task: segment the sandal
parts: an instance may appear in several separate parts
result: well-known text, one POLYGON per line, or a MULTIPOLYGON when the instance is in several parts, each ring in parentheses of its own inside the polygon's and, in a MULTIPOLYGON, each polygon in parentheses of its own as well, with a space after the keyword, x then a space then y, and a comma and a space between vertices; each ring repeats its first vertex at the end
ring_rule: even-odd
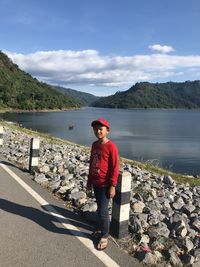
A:
POLYGON ((98 251, 99 250, 103 250, 106 249, 106 248, 108 244, 108 238, 102 237, 99 241, 98 245, 97 246, 98 251))
POLYGON ((101 235, 101 231, 99 230, 94 230, 96 231, 92 232, 91 236, 95 238, 99 238, 101 235))

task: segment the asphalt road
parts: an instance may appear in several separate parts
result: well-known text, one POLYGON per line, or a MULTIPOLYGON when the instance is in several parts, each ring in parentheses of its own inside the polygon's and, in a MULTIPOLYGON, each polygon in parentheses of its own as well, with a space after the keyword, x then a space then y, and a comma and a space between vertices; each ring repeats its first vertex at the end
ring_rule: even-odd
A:
POLYGON ((65 266, 81 266, 94 267, 107 266, 111 267, 118 266, 132 267, 141 265, 137 261, 118 248, 115 243, 110 240, 108 248, 102 252, 97 251, 94 247, 93 241, 89 238, 92 230, 92 225, 90 225, 80 217, 69 211, 65 208, 62 201, 53 197, 51 193, 34 182, 28 173, 23 172, 11 164, 2 160, 0 163, 0 267, 13 267, 46 266, 50 267, 56 266, 60 267, 65 266))

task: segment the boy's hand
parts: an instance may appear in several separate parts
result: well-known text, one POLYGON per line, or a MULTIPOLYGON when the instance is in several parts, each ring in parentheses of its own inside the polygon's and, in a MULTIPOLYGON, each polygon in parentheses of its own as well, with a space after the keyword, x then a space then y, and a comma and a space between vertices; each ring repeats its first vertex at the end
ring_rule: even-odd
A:
POLYGON ((109 191, 109 197, 112 198, 115 196, 116 192, 116 190, 114 186, 110 186, 109 191))

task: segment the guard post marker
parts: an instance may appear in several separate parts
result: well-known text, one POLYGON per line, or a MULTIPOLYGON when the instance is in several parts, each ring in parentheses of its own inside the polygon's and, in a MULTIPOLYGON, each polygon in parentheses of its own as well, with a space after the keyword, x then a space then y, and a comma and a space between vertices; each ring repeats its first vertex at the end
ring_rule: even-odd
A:
POLYGON ((3 135, 4 131, 3 126, 0 126, 0 148, 3 144, 3 135))
POLYGON ((111 223, 110 232, 112 236, 118 238, 122 238, 128 235, 129 216, 130 210, 130 205, 131 185, 131 175, 129 172, 125 171, 125 172, 120 173, 118 179, 118 183, 116 187, 116 194, 114 198, 113 197, 112 216, 111 223))
POLYGON ((40 142, 39 138, 31 138, 30 152, 29 165, 29 172, 32 173, 35 171, 38 171, 39 153, 39 148, 40 142))

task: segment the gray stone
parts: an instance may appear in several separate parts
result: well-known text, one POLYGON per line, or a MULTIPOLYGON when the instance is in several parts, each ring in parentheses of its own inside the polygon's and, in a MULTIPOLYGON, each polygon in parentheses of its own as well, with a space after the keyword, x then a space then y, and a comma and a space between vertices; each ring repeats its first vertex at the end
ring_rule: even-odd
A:
POLYGON ((169 260, 173 267, 174 266, 183 266, 183 265, 180 259, 174 251, 172 251, 171 253, 170 251, 170 256, 169 260))
POLYGON ((132 204, 131 205, 132 210, 137 213, 142 213, 143 209, 144 209, 145 205, 142 201, 137 201, 139 202, 136 202, 132 204))
POLYGON ((184 264, 191 265, 193 264, 195 260, 194 256, 193 256, 190 254, 186 253, 185 255, 184 253, 182 260, 184 264))
POLYGON ((139 243, 144 243, 148 244, 150 240, 149 236, 147 235, 142 235, 140 239, 139 243))
POLYGON ((153 237, 156 238, 159 236, 169 237, 170 232, 166 225, 164 223, 160 223, 158 224, 160 225, 156 226, 149 227, 148 232, 149 236, 153 238, 153 237))
POLYGON ((194 210, 195 212, 196 207, 194 205, 190 204, 189 205, 185 205, 182 207, 182 211, 188 215, 190 215, 194 210))
POLYGON ((50 170, 49 166, 47 165, 43 165, 43 166, 39 168, 39 172, 44 173, 48 173, 50 170))
POLYGON ((68 181, 68 184, 67 182, 65 186, 61 186, 59 190, 58 189, 58 193, 63 194, 67 193, 65 192, 67 191, 74 187, 75 183, 74 181, 68 181))
POLYGON ((143 229, 142 228, 141 223, 138 218, 134 215, 132 215, 129 220, 129 227, 131 232, 134 233, 143 233, 143 229))
POLYGON ((165 184, 169 185, 173 185, 174 183, 174 181, 172 177, 170 176, 164 176, 163 181, 165 184))
POLYGON ((76 187, 71 190, 71 194, 73 194, 79 192, 79 189, 76 187))
POLYGON ((86 193, 82 191, 78 192, 71 193, 69 196, 69 199, 76 200, 83 198, 86 199, 87 197, 86 193))
POLYGON ((185 243, 185 248, 187 252, 190 252, 194 247, 194 245, 192 241, 187 237, 186 236, 185 243))
POLYGON ((49 188, 50 188, 52 192, 54 192, 58 189, 60 188, 60 181, 55 181, 57 182, 52 181, 54 182, 49 183, 49 188))
POLYGON ((174 230, 176 234, 177 235, 178 235, 184 238, 187 234, 188 231, 187 230, 185 222, 182 220, 180 221, 178 221, 175 226, 174 229, 174 230))
POLYGON ((87 198, 78 198, 80 199, 75 199, 74 202, 75 205, 79 207, 85 205, 87 202, 87 198))
POLYGON ((147 254, 146 252, 144 258, 142 262, 143 264, 147 264, 151 266, 154 265, 156 265, 158 261, 158 260, 157 256, 152 253, 148 252, 147 254))
POLYGON ((195 229, 200 232, 200 220, 198 219, 196 219, 192 224, 192 225, 194 228, 195 229))
POLYGON ((172 206, 174 209, 179 210, 185 205, 185 203, 181 197, 180 197, 175 200, 177 201, 173 203, 172 206))
POLYGON ((41 174, 37 175, 34 179, 37 183, 43 186, 47 186, 49 184, 49 180, 46 178, 44 174, 41 174))

